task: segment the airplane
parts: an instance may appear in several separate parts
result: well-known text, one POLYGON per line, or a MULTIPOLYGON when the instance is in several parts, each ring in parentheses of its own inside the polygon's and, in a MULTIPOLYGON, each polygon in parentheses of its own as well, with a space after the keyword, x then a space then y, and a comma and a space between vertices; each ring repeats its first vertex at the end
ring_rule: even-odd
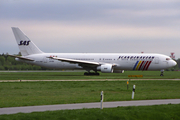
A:
POLYGON ((177 63, 168 56, 162 54, 150 53, 97 53, 45 53, 40 50, 33 42, 33 41, 28 38, 18 27, 12 27, 13 32, 22 56, 8 55, 16 58, 15 59, 15 60, 23 62, 48 68, 60 69, 67 70, 84 70, 88 71, 83 74, 86 75, 99 75, 99 71, 103 73, 123 73, 125 69, 126 70, 137 70, 141 71, 152 70, 161 70, 169 68, 175 66, 177 63), (93 72, 90 71, 95 71, 93 72))

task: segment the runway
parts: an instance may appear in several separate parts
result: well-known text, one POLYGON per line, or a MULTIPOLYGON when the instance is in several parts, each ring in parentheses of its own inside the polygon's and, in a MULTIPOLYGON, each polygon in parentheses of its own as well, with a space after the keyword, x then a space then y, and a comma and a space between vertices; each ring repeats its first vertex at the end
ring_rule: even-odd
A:
POLYGON ((84 79, 80 80, 0 80, 0 82, 32 82, 47 81, 125 81, 129 80, 133 81, 148 80, 166 80, 179 81, 180 79, 84 79))
MULTIPOLYGON (((100 102, 96 102, 98 103, 85 103, 71 104, 67 104, 51 105, 35 106, 19 107, 1 108, 0 109, 0 115, 5 114, 10 114, 23 113, 40 112, 47 111, 64 110, 80 109, 87 108, 100 108, 100 102)), ((111 108, 120 106, 142 106, 153 105, 170 104, 180 104, 180 99, 166 99, 162 100, 143 100, 127 101, 109 102, 104 102, 103 104, 104 108, 111 108)))

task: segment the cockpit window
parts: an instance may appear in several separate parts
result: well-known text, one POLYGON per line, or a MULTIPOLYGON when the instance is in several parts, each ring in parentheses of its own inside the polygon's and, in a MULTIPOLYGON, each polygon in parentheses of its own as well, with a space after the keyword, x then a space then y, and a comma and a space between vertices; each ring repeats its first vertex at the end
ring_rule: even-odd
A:
POLYGON ((172 60, 170 58, 166 58, 166 60, 172 60))

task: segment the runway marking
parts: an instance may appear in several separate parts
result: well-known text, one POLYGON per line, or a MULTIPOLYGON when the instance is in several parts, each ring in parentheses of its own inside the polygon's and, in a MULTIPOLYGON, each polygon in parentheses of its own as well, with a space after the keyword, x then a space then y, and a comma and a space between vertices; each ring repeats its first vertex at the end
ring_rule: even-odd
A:
MULTIPOLYGON (((0 108, 0 115, 5 114, 10 114, 23 113, 40 112, 47 111, 64 110, 80 109, 87 108, 100 108, 100 102, 95 102, 97 103, 86 103, 68 104, 52 105, 34 106, 18 107, 0 108)), ((180 99, 165 99, 163 100, 144 100, 130 101, 126 101, 108 102, 104 102, 103 104, 104 108, 109 108, 127 106, 146 106, 153 105, 170 104, 180 104, 180 99)))

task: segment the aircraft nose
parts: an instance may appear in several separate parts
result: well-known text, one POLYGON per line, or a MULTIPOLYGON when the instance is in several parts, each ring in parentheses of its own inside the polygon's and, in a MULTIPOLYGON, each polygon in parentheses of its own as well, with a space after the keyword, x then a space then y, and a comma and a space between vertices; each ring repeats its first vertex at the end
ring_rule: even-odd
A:
POLYGON ((171 59, 170 66, 172 67, 177 65, 176 61, 172 60, 171 59))

